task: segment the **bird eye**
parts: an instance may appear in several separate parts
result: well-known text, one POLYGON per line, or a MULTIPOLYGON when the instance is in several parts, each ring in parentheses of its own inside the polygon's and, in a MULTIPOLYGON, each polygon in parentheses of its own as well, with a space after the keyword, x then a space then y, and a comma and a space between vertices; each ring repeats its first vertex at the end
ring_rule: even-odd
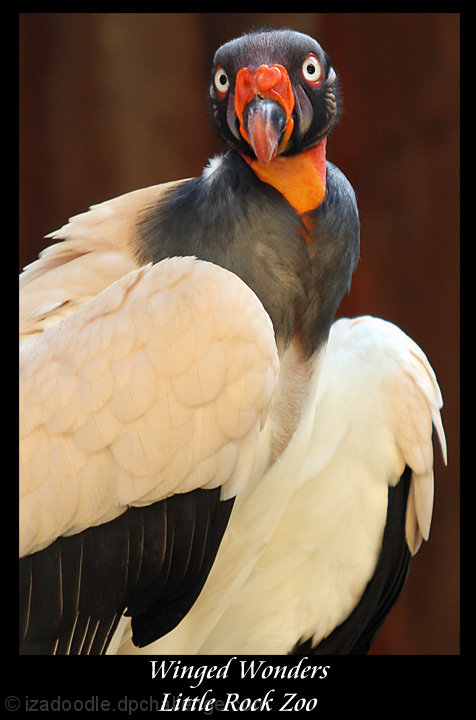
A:
POLYGON ((311 85, 316 86, 320 83, 322 75, 322 70, 320 62, 314 54, 310 53, 306 57, 303 63, 302 68, 302 74, 304 79, 311 85))
POLYGON ((226 73, 221 66, 218 66, 215 74, 214 79, 215 86, 220 96, 224 97, 229 87, 229 81, 228 77, 226 73))

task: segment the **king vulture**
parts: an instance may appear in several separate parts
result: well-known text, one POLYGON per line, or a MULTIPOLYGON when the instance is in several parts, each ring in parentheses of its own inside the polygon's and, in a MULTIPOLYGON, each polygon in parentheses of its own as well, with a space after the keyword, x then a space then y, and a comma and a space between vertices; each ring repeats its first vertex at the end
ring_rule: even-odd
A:
POLYGON ((364 653, 404 584, 410 558, 429 531, 433 492, 431 435, 434 422, 444 451, 440 395, 434 374, 421 350, 395 326, 370 318, 333 321, 359 257, 359 217, 353 188, 340 170, 326 159, 326 141, 339 116, 340 100, 336 73, 321 46, 307 35, 284 29, 253 32, 223 45, 213 58, 209 106, 218 132, 230 149, 209 162, 200 177, 145 188, 92 207, 49 236, 55 242, 21 273, 20 318, 20 654, 191 653, 364 653))

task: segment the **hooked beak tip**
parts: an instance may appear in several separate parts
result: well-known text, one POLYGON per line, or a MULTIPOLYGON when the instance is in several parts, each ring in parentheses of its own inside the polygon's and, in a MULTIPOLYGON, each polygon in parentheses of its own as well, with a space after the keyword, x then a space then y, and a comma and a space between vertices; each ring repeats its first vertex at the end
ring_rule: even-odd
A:
POLYGON ((251 103, 246 114, 244 125, 241 129, 242 134, 249 143, 255 154, 259 164, 264 167, 268 167, 271 160, 275 158, 279 151, 284 129, 286 125, 286 116, 283 110, 277 103, 267 100, 257 99, 256 102, 251 103))

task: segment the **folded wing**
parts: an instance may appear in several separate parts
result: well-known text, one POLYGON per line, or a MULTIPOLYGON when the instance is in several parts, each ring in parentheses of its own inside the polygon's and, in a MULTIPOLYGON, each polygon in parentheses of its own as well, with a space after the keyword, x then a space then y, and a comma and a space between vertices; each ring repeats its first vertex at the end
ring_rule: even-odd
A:
MULTIPOLYGON (((40 554, 53 545, 102 525, 102 545, 110 547, 108 527, 116 538, 113 548, 131 544, 129 508, 155 506, 166 499, 215 490, 223 502, 244 488, 255 464, 260 434, 276 384, 278 364, 272 324, 257 297, 232 273, 194 258, 173 258, 152 266, 132 269, 89 300, 83 298, 75 310, 46 327, 21 349, 20 435, 21 439, 20 554, 25 558, 24 589, 24 638, 34 631, 31 612, 34 581, 42 585, 40 554), (31 557, 35 557, 36 569, 32 576, 31 557)), ((84 583, 88 569, 79 562, 76 572, 58 567, 66 549, 45 560, 45 567, 55 566, 54 574, 58 587, 65 581, 64 571, 72 573, 72 584, 84 583)), ((175 528, 186 535, 187 554, 199 536, 182 519, 175 528)), ((138 547, 144 548, 144 518, 133 522, 138 547)), ((121 599, 115 613, 124 610, 124 586, 131 588, 131 579, 119 580, 121 599)), ((164 556, 171 560, 170 538, 158 548, 163 568, 164 556)), ((200 513, 207 528, 212 506, 200 513)), ((198 517, 196 504, 192 503, 193 525, 198 517)), ((84 547, 74 552, 84 560, 84 547)), ((45 279, 61 265, 44 272, 45 279)), ((180 538, 174 537, 175 548, 180 547, 180 538)), ((160 532, 167 534, 163 518, 160 532)), ((156 511, 165 519, 164 507, 156 511)), ((56 617, 56 628, 65 623, 56 617)), ((148 598, 149 607, 158 601, 148 598)), ((78 607, 71 616, 77 620, 78 607)), ((93 564, 100 561, 91 554, 93 564)))

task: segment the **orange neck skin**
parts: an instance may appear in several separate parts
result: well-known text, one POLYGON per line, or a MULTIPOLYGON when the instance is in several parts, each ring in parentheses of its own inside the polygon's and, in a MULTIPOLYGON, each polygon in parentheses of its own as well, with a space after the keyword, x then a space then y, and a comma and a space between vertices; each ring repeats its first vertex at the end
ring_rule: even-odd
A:
POLYGON ((302 216, 318 207, 324 199, 326 191, 326 138, 316 146, 298 155, 286 157, 279 156, 272 160, 267 167, 263 167, 255 160, 242 155, 245 160, 260 179, 276 188, 288 201, 301 217, 307 229, 310 229, 310 219, 302 216))

